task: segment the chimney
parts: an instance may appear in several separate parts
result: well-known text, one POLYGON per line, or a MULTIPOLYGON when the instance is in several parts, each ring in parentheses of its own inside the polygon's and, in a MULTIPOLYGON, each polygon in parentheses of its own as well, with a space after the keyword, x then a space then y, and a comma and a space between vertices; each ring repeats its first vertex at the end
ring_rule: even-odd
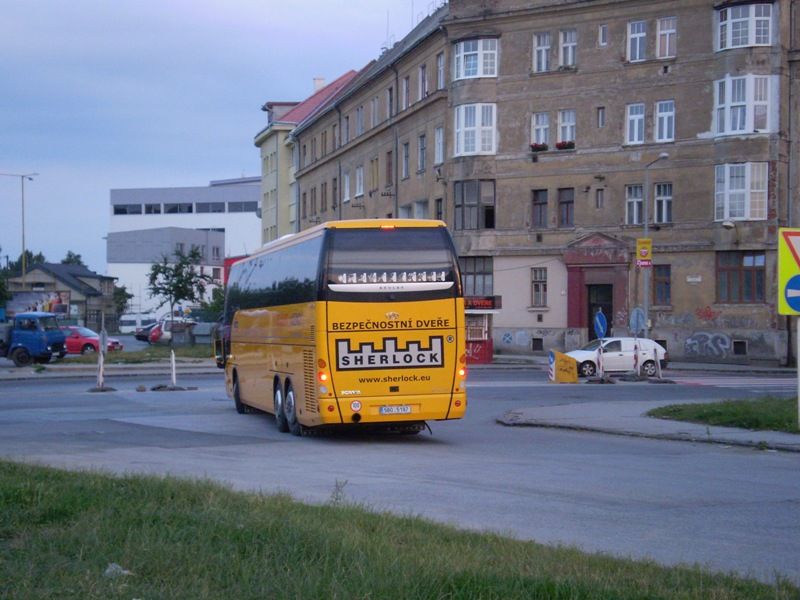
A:
POLYGON ((325 78, 323 77, 314 77, 313 80, 313 86, 314 92, 316 92, 323 88, 325 85, 325 78))

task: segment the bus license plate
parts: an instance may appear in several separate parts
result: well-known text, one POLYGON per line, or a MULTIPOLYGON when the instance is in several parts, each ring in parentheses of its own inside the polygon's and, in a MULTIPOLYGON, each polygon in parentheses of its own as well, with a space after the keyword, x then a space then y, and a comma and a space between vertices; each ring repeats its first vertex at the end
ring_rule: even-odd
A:
POLYGON ((412 407, 409 405, 390 405, 386 406, 380 406, 380 414, 384 415, 401 414, 410 414, 412 411, 412 407))

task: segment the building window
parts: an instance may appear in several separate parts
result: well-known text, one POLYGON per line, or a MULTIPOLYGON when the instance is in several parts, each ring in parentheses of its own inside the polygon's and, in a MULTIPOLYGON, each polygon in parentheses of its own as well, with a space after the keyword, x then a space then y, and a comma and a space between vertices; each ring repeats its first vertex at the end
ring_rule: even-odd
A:
POLYGON ((427 69, 425 64, 419 65, 418 74, 418 100, 424 99, 428 94, 427 69))
POLYGON ((560 67, 572 67, 576 66, 577 31, 573 29, 560 31, 560 67))
POLYGON ((258 211, 258 202, 254 201, 229 201, 228 204, 228 212, 231 213, 254 212, 258 211))
POLYGON ((333 150, 338 149, 339 145, 338 128, 337 124, 333 124, 332 127, 332 136, 333 150))
POLYGON ((438 220, 443 220, 444 216, 443 207, 443 199, 438 197, 435 201, 435 208, 434 206, 435 213, 434 218, 438 220))
POLYGON ((401 110, 404 110, 408 108, 410 104, 410 76, 403 77, 401 88, 401 110))
POLYGON ((410 204, 405 204, 407 205, 400 206, 398 212, 398 217, 402 219, 408 219, 412 218, 412 208, 410 204))
POLYGON ((362 196, 364 193, 364 178, 363 165, 358 165, 355 170, 355 197, 362 196))
POLYGON ((197 213, 225 213, 225 202, 197 202, 195 208, 197 213))
POLYGON ((459 261, 463 287, 465 296, 493 296, 493 257, 460 257, 459 261))
POLYGON ((677 21, 677 17, 665 17, 658 19, 657 23, 658 31, 657 54, 657 58, 661 59, 668 58, 676 57, 677 21))
POLYGON ((767 218, 767 199, 768 163, 764 162, 752 163, 726 164, 715 166, 715 220, 719 221, 728 220, 762 220, 767 218))
POLYGON ((161 214, 161 203, 155 204, 144 204, 145 214, 161 214))
POLYGON ((721 9, 717 11, 717 21, 718 33, 717 38, 718 50, 750 46, 770 46, 772 41, 772 4, 744 4, 721 9))
POLYGON ((643 198, 643 185, 628 185, 626 188, 626 224, 631 225, 638 225, 642 224, 643 198))
POLYGON ((142 204, 114 204, 113 207, 113 215, 127 215, 142 214, 142 204))
POLYGON ((671 265, 653 265, 652 294, 654 305, 667 306, 671 305, 671 265))
POLYGON ((393 186, 393 173, 394 169, 393 158, 393 151, 386 151, 385 171, 385 175, 386 187, 393 186))
POLYGON ((310 191, 310 206, 309 213, 312 217, 316 215, 318 211, 317 208, 317 187, 312 187, 310 191))
POLYGON ((724 79, 715 81, 715 120, 714 131, 719 135, 739 134, 772 130, 770 114, 775 112, 770 105, 771 77, 748 75, 739 77, 728 77, 724 79))
POLYGON ((536 267, 531 269, 531 306, 538 307, 547 307, 547 268, 536 267))
POLYGON ((656 102, 656 128, 656 142, 670 142, 675 140, 675 104, 673 100, 665 100, 656 102))
POLYGON ((393 87, 388 87, 386 93, 386 107, 387 115, 391 118, 394 114, 394 102, 393 87))
POLYGON ((409 178, 410 146, 408 142, 402 144, 402 150, 401 173, 401 179, 409 178))
POLYGON ((598 47, 606 47, 608 44, 608 24, 601 24, 598 28, 598 47))
POLYGON ((454 182, 455 226, 457 230, 495 229, 495 180, 467 180, 454 182))
POLYGON ((322 182, 320 185, 320 212, 323 213, 327 211, 328 207, 328 193, 327 182, 322 182))
POLYGON ((356 136, 362 135, 364 132, 364 105, 357 107, 356 112, 356 133, 355 131, 356 136))
POLYGON ((306 220, 307 216, 307 193, 303 191, 302 195, 301 210, 301 218, 306 220))
POLYGON ((334 211, 338 205, 338 195, 339 191, 338 186, 338 179, 334 176, 331 183, 331 206, 334 211))
POLYGON ((532 224, 534 228, 548 228, 548 217, 547 213, 548 205, 548 190, 544 189, 532 190, 532 224))
POLYGON ((193 212, 193 203, 164 203, 164 214, 184 214, 193 212))
POLYGON ((636 21, 628 23, 628 62, 635 62, 644 61, 646 58, 646 21, 636 21))
POLYGON ((444 162, 444 127, 437 127, 434 131, 434 140, 435 144, 434 153, 434 164, 438 165, 444 162))
POLYGON ((418 172, 423 172, 426 168, 426 156, 427 152, 426 147, 426 136, 427 135, 423 134, 418 137, 418 172))
POLYGON ((533 113, 532 120, 532 143, 537 144, 549 144, 549 113, 544 112, 533 113))
POLYGON ((413 203, 413 218, 418 219, 427 219, 428 215, 429 205, 428 200, 418 200, 413 203))
POLYGON ((343 144, 349 143, 350 139, 350 119, 349 115, 344 117, 343 132, 343 144))
POLYGON ((346 203, 350 201, 350 174, 348 170, 343 173, 342 190, 342 202, 346 203))
MULTIPOLYGON (((378 97, 374 97, 371 101, 370 108, 371 106, 371 112, 370 117, 371 127, 373 128, 377 126, 379 122, 378 106, 379 102, 378 101, 378 97)), ((323 148, 323 155, 325 153, 323 148)))
POLYGON ((601 209, 604 207, 605 193, 605 188, 597 188, 595 191, 595 209, 601 209))
POLYGON ((654 221, 657 223, 670 223, 673 221, 672 214, 672 183, 657 183, 655 186, 655 210, 654 221))
POLYGON ((445 56, 443 52, 436 55, 436 73, 437 89, 444 89, 446 81, 445 80, 445 56))
POLYGON ((628 104, 626 110, 626 119, 627 123, 626 132, 626 144, 640 144, 644 143, 645 107, 644 103, 628 104))
POLYGON ((717 289, 717 303, 763 303, 765 299, 765 252, 735 251, 733 252, 718 252, 716 265, 717 289))
POLYGON ((559 212, 558 219, 558 227, 570 227, 574 226, 574 188, 560 188, 558 191, 558 208, 559 212))
POLYGON ((455 156, 483 154, 494 154, 496 137, 495 126, 495 104, 468 104, 455 107, 455 156))
POLYGON ((222 259, 221 258, 221 248, 218 246, 212 246, 212 258, 216 260, 222 259))
POLYGON ((570 109, 559 111, 559 142, 574 142, 576 138, 576 115, 575 110, 570 109))
POLYGON ((598 128, 604 128, 606 124, 606 108, 603 106, 601 106, 596 108, 596 122, 598 128))
POLYGON ((497 39, 491 38, 489 39, 476 39, 459 42, 455 45, 454 68, 454 80, 470 78, 487 77, 497 77, 497 39))
POLYGON ((533 70, 537 73, 546 72, 550 70, 550 59, 551 37, 549 32, 534 34, 534 59, 533 70))
POLYGON ((369 183, 369 189, 371 193, 375 191, 379 188, 379 160, 377 156, 371 159, 370 158, 369 183))

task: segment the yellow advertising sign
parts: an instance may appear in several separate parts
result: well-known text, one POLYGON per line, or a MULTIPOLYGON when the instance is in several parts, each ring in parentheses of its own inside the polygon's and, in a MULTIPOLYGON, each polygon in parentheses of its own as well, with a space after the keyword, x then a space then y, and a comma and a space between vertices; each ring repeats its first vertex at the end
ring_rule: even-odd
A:
POLYGON ((647 268, 652 267, 652 238, 640 238, 636 240, 636 265, 639 267, 643 267, 647 268))
POLYGON ((779 228, 778 241, 778 314, 791 316, 800 315, 800 228, 779 228))

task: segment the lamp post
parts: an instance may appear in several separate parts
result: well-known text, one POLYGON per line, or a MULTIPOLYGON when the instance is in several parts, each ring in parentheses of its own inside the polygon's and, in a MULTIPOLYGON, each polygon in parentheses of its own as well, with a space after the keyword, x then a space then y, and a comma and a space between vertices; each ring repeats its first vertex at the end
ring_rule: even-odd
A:
MULTIPOLYGON (((645 165, 644 189, 643 194, 643 238, 649 238, 649 201, 650 177, 649 170, 653 165, 662 160, 669 158, 669 153, 663 152, 656 158, 645 165)), ((653 267, 644 267, 643 278, 643 283, 644 287, 643 294, 643 309, 645 320, 645 334, 648 339, 650 336, 650 320, 649 316, 650 294, 650 272, 653 267)))
POLYGON ((21 271, 23 290, 25 286, 26 268, 25 226, 25 180, 32 181, 34 177, 39 175, 38 173, 18 174, 4 173, 0 173, 0 176, 15 177, 19 177, 21 185, 21 242, 22 246, 21 263, 21 271))

